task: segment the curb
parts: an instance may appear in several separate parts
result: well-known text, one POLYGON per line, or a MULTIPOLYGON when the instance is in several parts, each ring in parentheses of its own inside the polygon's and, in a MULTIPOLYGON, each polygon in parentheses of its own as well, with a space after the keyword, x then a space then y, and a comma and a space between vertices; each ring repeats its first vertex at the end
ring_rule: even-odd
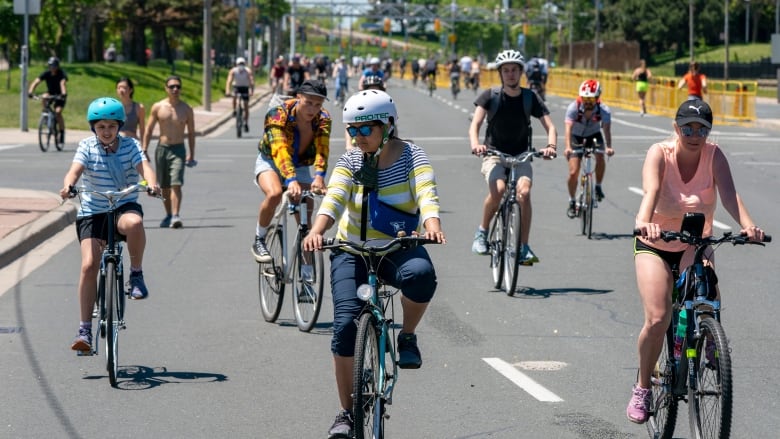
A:
POLYGON ((18 228, 10 233, 0 241, 0 269, 8 265, 74 222, 75 222, 77 210, 73 203, 68 202, 61 205, 50 211, 38 218, 18 228))

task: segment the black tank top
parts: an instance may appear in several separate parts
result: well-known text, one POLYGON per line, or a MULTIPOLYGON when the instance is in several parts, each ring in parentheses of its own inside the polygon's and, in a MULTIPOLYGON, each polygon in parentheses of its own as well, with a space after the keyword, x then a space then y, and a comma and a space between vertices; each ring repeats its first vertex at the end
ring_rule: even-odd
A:
POLYGON ((647 72, 648 71, 644 70, 642 72, 637 75, 637 81, 646 82, 647 82, 648 78, 647 72))

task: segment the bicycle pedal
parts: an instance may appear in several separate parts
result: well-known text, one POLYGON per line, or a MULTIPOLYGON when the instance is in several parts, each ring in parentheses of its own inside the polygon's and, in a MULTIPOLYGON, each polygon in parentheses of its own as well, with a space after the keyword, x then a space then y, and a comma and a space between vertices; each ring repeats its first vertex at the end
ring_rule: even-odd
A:
POLYGON ((96 354, 91 350, 87 351, 77 351, 76 350, 77 356, 81 357, 82 356, 92 356, 96 354))

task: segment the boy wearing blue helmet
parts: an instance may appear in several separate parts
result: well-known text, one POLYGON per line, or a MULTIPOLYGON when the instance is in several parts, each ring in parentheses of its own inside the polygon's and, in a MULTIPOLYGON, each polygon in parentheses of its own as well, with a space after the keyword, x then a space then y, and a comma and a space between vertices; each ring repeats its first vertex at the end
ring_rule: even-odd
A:
MULTIPOLYGON (((114 98, 105 97, 94 100, 88 107, 87 119, 95 136, 89 137, 80 142, 69 170, 66 174, 60 194, 63 199, 68 199, 70 187, 76 185, 81 177, 83 185, 95 191, 118 191, 145 179, 155 195, 160 193, 156 176, 136 139, 119 135, 119 131, 124 123, 126 117, 122 103, 114 98)), ((104 199, 83 192, 77 218, 76 227, 82 255, 78 291, 80 307, 80 323, 78 335, 70 347, 77 351, 90 351, 92 342, 92 312, 97 290, 97 277, 107 228, 105 227, 107 203, 104 199)), ((143 211, 135 193, 118 202, 116 231, 126 240, 130 259, 129 294, 132 299, 145 299, 149 294, 143 278, 142 261, 146 241, 143 223, 143 211)))

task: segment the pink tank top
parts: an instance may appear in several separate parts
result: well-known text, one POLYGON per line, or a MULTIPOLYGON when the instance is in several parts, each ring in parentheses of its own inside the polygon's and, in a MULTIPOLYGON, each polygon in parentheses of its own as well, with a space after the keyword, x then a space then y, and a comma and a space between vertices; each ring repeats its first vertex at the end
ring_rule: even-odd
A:
MULTIPOLYGON (((704 236, 711 236, 714 213, 717 203, 717 194, 712 170, 714 154, 718 146, 707 142, 703 147, 697 169, 692 179, 687 182, 683 182, 676 158, 676 150, 673 143, 660 143, 665 159, 665 170, 656 207, 651 221, 660 225, 661 230, 679 231, 683 215, 687 212, 700 212, 705 214, 704 236)), ((686 250, 689 246, 678 241, 666 242, 659 240, 651 243, 642 239, 645 243, 660 250, 676 252, 686 250)))

